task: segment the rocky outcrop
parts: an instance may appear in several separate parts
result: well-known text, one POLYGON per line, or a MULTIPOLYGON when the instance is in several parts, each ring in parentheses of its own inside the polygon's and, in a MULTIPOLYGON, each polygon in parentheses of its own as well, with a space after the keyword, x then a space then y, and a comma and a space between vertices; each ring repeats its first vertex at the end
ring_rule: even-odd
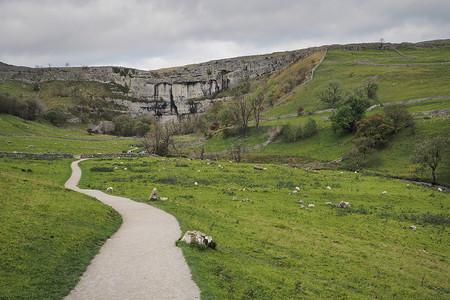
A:
POLYGON ((187 231, 181 240, 189 244, 193 244, 201 246, 205 246, 210 248, 215 249, 217 245, 216 244, 213 240, 212 237, 198 231, 187 231))
POLYGON ((121 97, 106 100, 113 101, 126 107, 132 116, 149 115, 154 115, 165 118, 178 117, 193 113, 202 112, 213 103, 224 99, 214 99, 214 95, 237 85, 243 78, 253 78, 280 70, 320 49, 315 47, 308 49, 264 55, 242 57, 212 61, 189 66, 149 71, 139 70, 121 67, 67 67, 37 68, 19 67, 0 63, 0 79, 16 80, 29 83, 40 83, 53 80, 74 81, 96 81, 106 83, 112 82, 121 85, 124 93, 132 99, 126 100, 121 97))

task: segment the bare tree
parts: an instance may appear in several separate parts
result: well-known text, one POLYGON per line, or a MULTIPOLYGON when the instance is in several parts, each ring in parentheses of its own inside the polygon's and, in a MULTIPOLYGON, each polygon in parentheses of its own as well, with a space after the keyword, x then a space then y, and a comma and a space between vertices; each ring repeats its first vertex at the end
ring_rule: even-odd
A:
POLYGON ((234 117, 237 124, 242 130, 245 136, 247 135, 248 129, 248 123, 252 112, 252 108, 249 100, 243 97, 238 97, 233 100, 232 106, 231 106, 234 117))
POLYGON ((265 100, 264 94, 264 90, 262 88, 258 88, 255 95, 250 99, 251 108, 253 112, 255 121, 256 127, 259 127, 260 117, 261 112, 262 112, 265 100))
POLYGON ((412 158, 412 162, 421 164, 421 170, 426 170, 428 167, 431 171, 431 180, 433 184, 436 184, 436 171, 439 166, 444 159, 446 153, 448 153, 448 146, 449 139, 445 137, 441 136, 433 136, 422 142, 418 145, 416 149, 412 158))

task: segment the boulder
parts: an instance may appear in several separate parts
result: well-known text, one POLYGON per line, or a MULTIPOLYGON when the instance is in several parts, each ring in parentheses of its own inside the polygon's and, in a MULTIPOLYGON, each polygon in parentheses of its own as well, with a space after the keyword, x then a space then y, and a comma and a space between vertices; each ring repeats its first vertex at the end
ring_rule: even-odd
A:
POLYGON ((204 245, 207 247, 214 249, 216 248, 216 244, 213 240, 212 237, 198 231, 187 231, 181 240, 189 244, 193 244, 200 245, 198 246, 204 245))
POLYGON ((266 168, 260 167, 258 166, 254 166, 254 169, 257 170, 261 170, 264 171, 268 169, 266 168))

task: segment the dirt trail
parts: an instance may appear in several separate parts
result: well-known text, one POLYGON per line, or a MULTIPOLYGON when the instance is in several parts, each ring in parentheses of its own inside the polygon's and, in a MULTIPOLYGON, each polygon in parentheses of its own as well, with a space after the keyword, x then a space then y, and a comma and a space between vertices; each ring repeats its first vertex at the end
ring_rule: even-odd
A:
POLYGON ((163 211, 143 203, 136 202, 129 199, 110 195, 97 190, 89 190, 79 189, 77 185, 81 176, 81 170, 78 165, 79 161, 72 162, 72 177, 66 182, 65 187, 97 198, 104 203, 111 206, 122 215, 123 223, 119 230, 104 244, 83 275, 77 285, 65 299, 200 299, 200 291, 191 278, 191 274, 180 249, 175 246, 175 241, 180 237, 181 233, 177 220, 171 215, 163 211))

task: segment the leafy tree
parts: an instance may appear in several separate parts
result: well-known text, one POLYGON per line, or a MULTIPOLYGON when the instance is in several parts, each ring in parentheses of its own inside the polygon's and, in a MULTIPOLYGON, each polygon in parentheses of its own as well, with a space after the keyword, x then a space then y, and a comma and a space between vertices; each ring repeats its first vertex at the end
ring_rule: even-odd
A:
POLYGON ((317 127, 317 123, 314 119, 310 118, 308 118, 307 122, 303 125, 302 136, 303 137, 309 137, 317 133, 318 128, 317 127))
POLYGON ((394 127, 394 131, 397 132, 399 129, 409 127, 414 127, 414 122, 413 117, 407 110, 406 105, 402 104, 393 104, 395 105, 384 106, 384 112, 387 117, 390 121, 391 125, 394 127))
POLYGON ((368 103, 367 99, 360 98, 357 94, 353 94, 348 97, 344 103, 330 118, 332 122, 332 128, 334 132, 355 131, 356 127, 356 122, 364 117, 366 108, 368 107, 368 103))
POLYGON ((319 100, 333 106, 340 101, 341 101, 343 92, 342 91, 341 86, 339 82, 335 80, 334 80, 327 82, 323 88, 318 92, 316 94, 319 100))
POLYGON ((45 119, 49 121, 51 123, 56 126, 61 126, 65 124, 66 123, 69 116, 65 108, 61 106, 55 106, 48 110, 45 114, 45 119))
POLYGON ((388 142, 388 138, 394 131, 394 127, 390 125, 386 115, 379 113, 377 113, 369 117, 359 120, 356 124, 356 132, 354 137, 355 139, 362 138, 369 138, 371 147, 377 147, 385 144, 388 142))
POLYGON ((374 81, 368 81, 367 83, 357 88, 356 93, 362 98, 366 98, 371 99, 375 101, 378 101, 378 92, 379 84, 374 81))
POLYGON ((134 120, 130 115, 124 114, 113 118, 113 121, 115 125, 115 134, 119 136, 132 136, 136 134, 135 125, 136 125, 134 120))
POLYGON ((233 121, 233 114, 231 110, 227 107, 224 107, 224 108, 220 110, 218 114, 218 118, 222 124, 223 125, 226 127, 232 123, 233 121))
POLYGON ((285 126, 284 133, 287 139, 292 142, 296 142, 298 138, 300 138, 302 135, 302 126, 300 125, 287 125, 289 126, 285 126))
POLYGON ((429 168, 431 172, 431 180, 433 184, 436 184, 436 171, 441 164, 444 159, 446 154, 448 154, 448 148, 449 138, 441 136, 433 136, 420 142, 417 146, 412 157, 411 162, 420 164, 421 171, 424 171, 429 168))

